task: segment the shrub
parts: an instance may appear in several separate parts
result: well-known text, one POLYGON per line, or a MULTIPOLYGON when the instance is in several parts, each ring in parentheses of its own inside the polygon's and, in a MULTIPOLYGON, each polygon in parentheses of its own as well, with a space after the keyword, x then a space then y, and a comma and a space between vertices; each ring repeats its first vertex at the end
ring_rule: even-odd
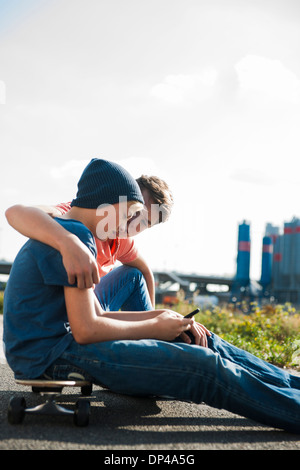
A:
MULTIPOLYGON (((253 303, 249 313, 244 313, 243 306, 235 307, 231 306, 202 309, 195 319, 202 324, 225 340, 236 346, 249 352, 266 361, 281 367, 296 368, 300 368, 300 315, 290 304, 280 305, 267 305, 260 307, 255 303, 253 303)), ((182 302, 173 309, 184 315, 196 307, 182 302)))

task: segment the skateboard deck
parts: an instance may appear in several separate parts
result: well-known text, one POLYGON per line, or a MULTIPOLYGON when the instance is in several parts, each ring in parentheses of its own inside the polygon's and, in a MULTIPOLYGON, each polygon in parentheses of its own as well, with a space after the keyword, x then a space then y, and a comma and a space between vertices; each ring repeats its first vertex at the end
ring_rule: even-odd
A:
POLYGON ((26 413, 28 414, 59 415, 72 415, 73 417, 74 424, 78 426, 87 426, 89 422, 90 406, 89 400, 80 398, 76 401, 74 410, 66 408, 56 402, 57 398, 61 395, 64 388, 67 387, 79 387, 81 390, 81 395, 88 396, 92 394, 92 385, 90 382, 81 380, 47 380, 43 379, 39 380, 33 380, 29 379, 21 380, 17 379, 16 384, 23 386, 28 386, 32 388, 32 392, 37 393, 46 398, 43 404, 30 408, 26 407, 25 397, 15 396, 10 399, 8 410, 8 421, 12 424, 18 424, 22 423, 26 413))

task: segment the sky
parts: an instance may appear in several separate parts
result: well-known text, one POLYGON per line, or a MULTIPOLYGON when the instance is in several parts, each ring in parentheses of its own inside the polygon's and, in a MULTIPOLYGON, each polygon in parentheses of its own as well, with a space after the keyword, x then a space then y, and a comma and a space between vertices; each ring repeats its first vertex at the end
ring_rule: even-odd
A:
POLYGON ((259 279, 261 271, 261 248, 266 222, 282 228, 284 222, 300 216, 299 198, 300 104, 300 1, 293 0, 0 0, 0 145, 1 167, 0 204, 0 258, 12 260, 26 239, 7 225, 4 210, 14 204, 52 204, 70 200, 76 195, 76 184, 85 165, 95 156, 120 163, 136 177, 142 174, 153 174, 165 179, 173 191, 175 203, 170 220, 137 236, 136 241, 141 253, 154 270, 163 269, 191 273, 234 276, 236 267, 238 224, 246 220, 251 226, 251 278, 259 279))

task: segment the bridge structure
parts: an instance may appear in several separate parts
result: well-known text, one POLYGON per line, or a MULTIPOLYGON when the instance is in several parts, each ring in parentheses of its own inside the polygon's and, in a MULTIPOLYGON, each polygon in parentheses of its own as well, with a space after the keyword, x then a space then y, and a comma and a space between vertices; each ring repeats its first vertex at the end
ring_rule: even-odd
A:
POLYGON ((12 262, 7 261, 3 260, 0 260, 0 274, 7 275, 9 275, 12 265, 12 262))
POLYGON ((228 291, 232 289, 232 286, 234 282, 234 277, 221 276, 207 275, 202 275, 194 273, 190 274, 172 271, 154 271, 154 276, 158 283, 171 282, 179 284, 180 288, 185 292, 191 291, 191 283, 193 286, 193 290, 198 290, 200 294, 208 294, 214 291, 218 291, 220 289, 216 288, 215 290, 210 286, 222 286, 226 287, 228 291))
MULTIPOLYGON (((172 271, 154 271, 154 276, 157 282, 160 283, 170 282, 179 284, 179 288, 185 291, 189 291, 191 284, 195 284, 197 286, 195 288, 202 294, 207 294, 211 291, 206 287, 209 285, 218 285, 227 286, 230 291, 234 281, 234 277, 202 275, 194 273, 190 274, 172 271)), ((12 266, 12 262, 0 260, 0 274, 9 275, 12 266)))
MULTIPOLYGON (((154 276, 158 293, 159 292, 166 292, 172 289, 176 285, 173 292, 181 290, 187 296, 192 295, 192 293, 196 291, 200 295, 217 295, 231 292, 234 281, 234 277, 202 275, 194 273, 186 273, 171 271, 154 271, 154 276)), ((9 275, 12 266, 12 262, 1 260, 0 263, 0 274, 9 275)))
POLYGON ((230 301, 232 291, 234 283, 234 277, 226 276, 203 275, 194 273, 186 273, 171 271, 154 271, 154 275, 156 286, 156 299, 158 303, 164 303, 163 299, 169 298, 170 303, 176 303, 175 298, 178 291, 182 291, 185 299, 191 299, 196 295, 202 297, 215 297, 219 300, 230 301))

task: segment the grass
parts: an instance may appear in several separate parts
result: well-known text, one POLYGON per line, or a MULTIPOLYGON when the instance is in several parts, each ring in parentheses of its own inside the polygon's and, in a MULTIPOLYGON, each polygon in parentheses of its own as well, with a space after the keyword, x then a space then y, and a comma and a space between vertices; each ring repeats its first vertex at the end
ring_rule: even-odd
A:
MULTIPOLYGON (((216 307, 208 309, 203 309, 195 317, 196 321, 204 325, 211 331, 215 333, 227 341, 242 349, 246 350, 260 358, 275 365, 286 368, 292 368, 300 370, 300 314, 290 304, 280 305, 268 305, 260 307, 253 302, 250 313, 243 313, 243 305, 233 308, 233 306, 216 307)), ((197 307, 181 302, 173 309, 184 315, 197 307)))
MULTIPOLYGON (((215 333, 225 340, 236 346, 249 352, 266 361, 281 367, 290 368, 300 370, 300 313, 293 308, 290 304, 280 305, 268 305, 260 307, 253 302, 250 313, 244 313, 243 305, 233 308, 232 306, 216 307, 208 309, 203 309, 196 315, 195 319, 206 326, 209 330, 215 333)), ((172 309, 184 315, 193 310, 197 307, 182 301, 172 309)), ((0 313, 3 313, 3 292, 0 292, 0 313)))

